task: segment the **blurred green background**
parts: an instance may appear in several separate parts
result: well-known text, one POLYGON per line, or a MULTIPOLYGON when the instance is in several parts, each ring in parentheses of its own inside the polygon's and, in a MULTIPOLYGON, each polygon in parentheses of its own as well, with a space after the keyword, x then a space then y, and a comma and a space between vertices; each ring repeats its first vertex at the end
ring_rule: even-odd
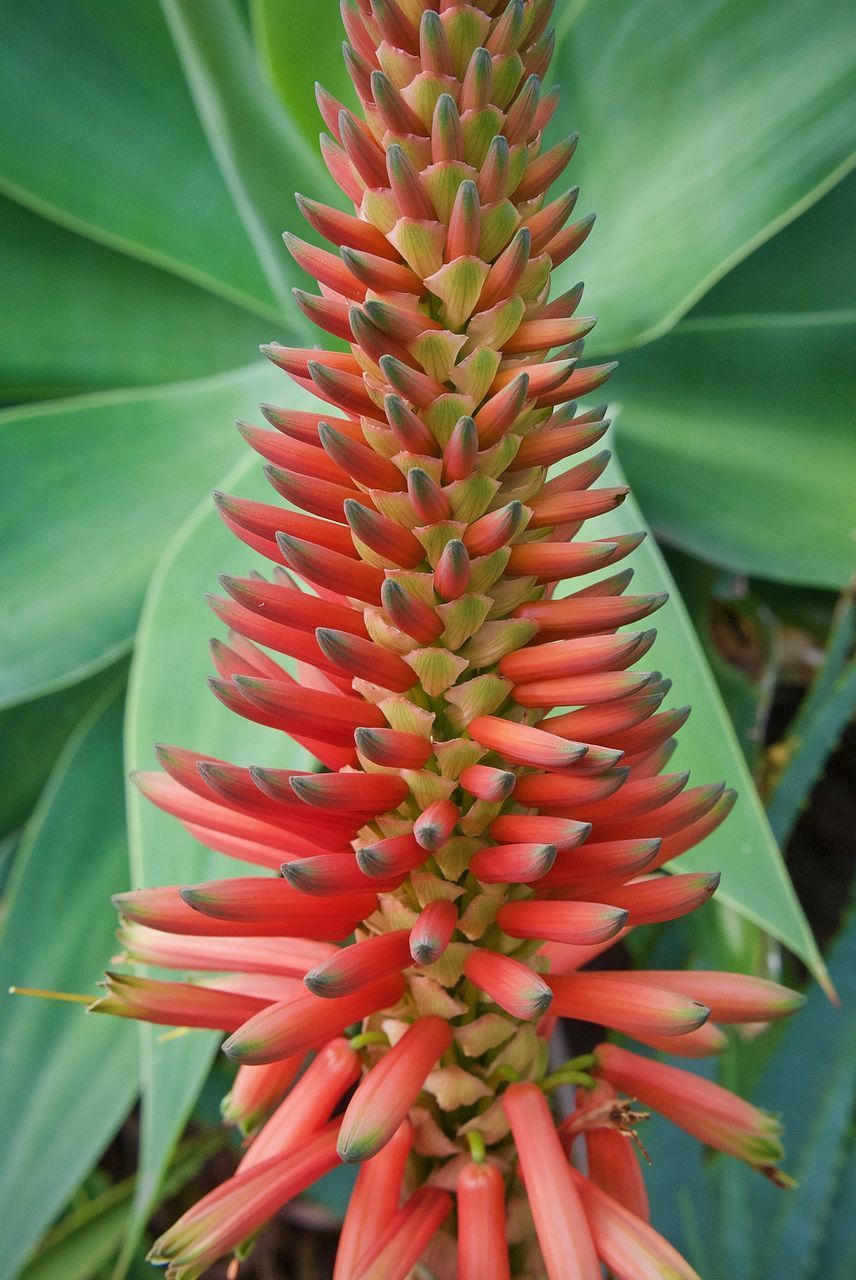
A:
MULTIPOLYGON (((846 1280, 855 1273, 853 1100, 856 1081, 856 926, 846 923, 856 849, 854 605, 851 584, 856 563, 854 66, 856 13, 841 0, 558 0, 555 75, 564 92, 554 128, 583 134, 570 179, 583 188, 578 211, 598 213, 594 235, 557 273, 556 291, 585 279, 587 308, 600 316, 586 354, 622 359, 611 386, 616 451, 641 509, 621 508, 629 527, 654 531, 637 560, 641 589, 669 587, 654 659, 696 711, 682 735, 681 760, 705 780, 723 775, 742 795, 731 821, 686 862, 725 869, 719 905, 635 943, 638 961, 743 968, 807 985, 809 1010, 782 1032, 736 1041, 714 1070, 786 1118, 797 1192, 783 1197, 744 1172, 651 1125, 655 1219, 709 1280, 846 1280), (801 906, 778 849, 787 848, 801 906)), ((303 279, 280 243, 284 228, 305 235, 292 192, 338 201, 317 149, 316 78, 348 103, 336 0, 31 0, 5 6, 0 58, 0 257, 3 285, 0 438, 1 990, 12 983, 91 992, 110 953, 115 922, 108 896, 134 883, 189 881, 205 874, 212 857, 124 788, 128 769, 150 763, 157 738, 237 759, 288 762, 276 734, 230 718, 205 689, 212 621, 202 598, 220 571, 248 571, 253 557, 218 524, 208 496, 215 487, 260 497, 263 481, 231 424, 264 400, 296 405, 301 395, 256 354, 260 341, 319 342, 289 298, 303 279)), ((143 1274, 145 1224, 160 1200, 206 1187, 223 1073, 207 1033, 164 1041, 156 1030, 82 1017, 80 1008, 2 997, 0 1128, 7 1142, 0 1180, 0 1280, 71 1280, 143 1274)), ((320 1276, 346 1186, 325 1185, 278 1236, 280 1270, 245 1273, 320 1276)))

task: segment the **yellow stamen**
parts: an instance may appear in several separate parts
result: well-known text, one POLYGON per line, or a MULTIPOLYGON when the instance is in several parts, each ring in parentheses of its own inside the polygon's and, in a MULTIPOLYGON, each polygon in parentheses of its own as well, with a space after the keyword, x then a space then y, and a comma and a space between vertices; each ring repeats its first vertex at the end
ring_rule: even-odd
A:
POLYGON ((46 989, 11 986, 7 989, 10 995, 21 995, 57 1001, 89 1005, 98 997, 76 993, 62 992, 46 989))
POLYGON ((160 1044, 166 1043, 172 1040, 180 1038, 190 1033, 190 1032, 196 1028, 178 1027, 163 1033, 157 1037, 157 1043, 160 1044))

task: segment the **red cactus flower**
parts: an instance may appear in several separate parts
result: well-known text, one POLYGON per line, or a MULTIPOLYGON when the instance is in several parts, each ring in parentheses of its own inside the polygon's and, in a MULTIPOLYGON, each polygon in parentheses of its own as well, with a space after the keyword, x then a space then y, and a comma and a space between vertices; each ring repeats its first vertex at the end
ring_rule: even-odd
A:
POLYGON ((637 666, 653 644, 654 630, 625 631, 665 604, 664 595, 627 595, 632 573, 620 567, 642 535, 582 538, 584 521, 618 507, 628 490, 597 485, 610 455, 602 451, 547 479, 548 467, 588 451, 606 432, 605 406, 576 407, 613 369, 578 364, 593 318, 577 316, 582 287, 550 300, 550 275, 589 235, 591 217, 565 225, 578 194, 546 195, 574 154, 575 136, 548 148, 542 141, 558 95, 541 89, 553 47, 550 0, 342 0, 346 61, 363 111, 356 115, 320 90, 324 159, 354 212, 298 200, 327 249, 285 237, 295 260, 318 281, 318 293, 296 291, 297 305, 346 350, 264 348, 272 361, 331 407, 329 413, 262 406, 269 428, 239 425, 286 507, 217 494, 217 508, 236 535, 271 563, 268 576, 226 577, 212 608, 231 630, 214 648, 213 694, 235 713, 291 736, 317 758, 321 773, 236 765, 178 747, 158 748, 163 771, 136 779, 145 794, 212 849, 260 869, 258 875, 127 893, 117 898, 125 958, 201 975, 178 983, 111 974, 99 1011, 230 1033, 224 1051, 241 1066, 223 1113, 252 1137, 238 1172, 160 1237, 151 1256, 186 1280, 247 1241, 282 1204, 342 1160, 363 1162, 343 1230, 335 1280, 403 1280, 428 1247, 466 1279, 547 1274, 550 1280, 597 1280, 602 1260, 617 1276, 693 1275, 650 1226, 625 1094, 658 1109, 705 1142, 766 1168, 780 1157, 775 1123, 714 1085, 610 1045, 547 1076, 547 1037, 557 1015, 613 1028, 649 1046, 696 1057, 722 1048, 720 1023, 769 1020, 796 1007, 790 992, 737 975, 579 971, 630 929, 697 909, 716 888, 717 876, 653 874, 721 823, 734 799, 721 785, 687 788, 687 774, 663 772, 686 709, 662 710, 669 681, 637 666), (548 1099, 560 1080, 579 1086, 580 1108, 558 1128, 548 1099), (579 1134, 589 1151, 586 1178, 568 1163, 579 1134), (554 589, 565 578, 584 582, 559 600, 554 589))

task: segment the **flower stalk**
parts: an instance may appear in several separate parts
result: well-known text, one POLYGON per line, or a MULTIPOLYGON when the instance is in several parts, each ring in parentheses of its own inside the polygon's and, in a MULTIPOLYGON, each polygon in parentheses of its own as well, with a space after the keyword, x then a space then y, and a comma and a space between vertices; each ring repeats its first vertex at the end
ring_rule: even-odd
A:
POLYGON ((183 983, 111 974, 97 1011, 230 1033, 223 1050, 240 1068, 224 1114, 254 1135, 237 1173, 159 1238, 151 1256, 187 1280, 250 1239, 285 1202, 343 1160, 362 1164, 342 1235, 335 1280, 403 1280, 422 1257, 456 1258, 459 1276, 599 1280, 601 1259, 620 1277, 694 1273, 647 1224, 647 1203, 631 1141, 620 1127, 623 1094, 659 1110, 709 1144, 765 1169, 779 1160, 778 1134, 763 1114, 695 1076, 610 1045, 549 1075, 547 1038, 557 1015, 615 1030, 659 1050, 701 1057, 723 1047, 721 1024, 766 1021, 794 1010, 794 994, 737 974, 595 971, 583 968, 633 929, 699 909, 718 886, 716 874, 655 874, 717 827, 734 802, 723 784, 693 786, 665 766, 688 709, 665 707, 670 682, 644 663, 657 634, 646 622, 667 597, 632 593, 629 560, 643 535, 608 532, 627 487, 604 485, 606 405, 582 404, 615 368, 581 363, 593 316, 579 315, 582 285, 551 298, 551 274, 591 233, 591 216, 568 223, 579 193, 552 191, 576 150, 576 135, 547 143, 559 96, 543 84, 553 49, 552 0, 342 0, 346 62, 360 106, 353 113, 320 88, 323 156, 348 210, 297 197, 323 248, 288 234, 285 246, 318 287, 295 291, 296 304, 333 343, 306 351, 270 342, 265 355, 317 401, 314 411, 262 405, 266 427, 240 423, 243 439, 263 460, 272 502, 216 495, 223 521, 267 566, 267 572, 225 577, 211 606, 229 634, 213 643, 211 692, 234 713, 292 738, 317 764, 307 771, 231 763, 173 745, 158 748, 162 771, 136 776, 141 790, 206 846, 243 864, 245 874, 200 885, 140 889, 117 897, 124 959, 198 975, 183 983), (580 1110, 557 1130, 551 1089, 569 1081, 580 1088, 580 1110), (525 1195, 535 1231, 507 1248, 505 1222, 520 1219, 525 1195), (579 1135, 589 1148, 590 1177, 573 1171, 567 1156, 579 1135), (603 515, 606 535, 586 524, 603 515))

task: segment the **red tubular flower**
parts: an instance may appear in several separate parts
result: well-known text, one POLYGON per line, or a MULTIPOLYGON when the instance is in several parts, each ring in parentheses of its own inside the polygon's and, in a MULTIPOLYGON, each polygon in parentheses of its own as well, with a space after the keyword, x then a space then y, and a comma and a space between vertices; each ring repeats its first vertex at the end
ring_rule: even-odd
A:
POLYGON ((405 989, 404 980, 396 974, 370 983, 350 995, 335 999, 322 999, 309 991, 285 1001, 268 1005, 259 1013, 243 1021, 239 1029, 224 1044, 224 1051, 236 1062, 262 1064, 311 1048, 356 1021, 397 1003, 405 989))
POLYGON ((420 914, 409 935, 409 948, 413 960, 420 964, 431 964, 438 960, 445 950, 455 930, 458 920, 458 912, 453 902, 443 899, 438 899, 427 904, 420 914))
POLYGON ((549 985, 525 963, 513 957, 481 949, 471 951, 465 963, 464 969, 466 976, 492 1000, 513 1017, 526 1020, 541 1016, 549 1007, 552 1000, 552 992, 549 985))
MULTIPOLYGON (((285 1154, 303 1141, 321 1130, 345 1091, 360 1077, 360 1062, 358 1056, 344 1039, 338 1038, 327 1043, 319 1052, 284 1100, 257 1134, 240 1162, 239 1173, 270 1159, 285 1154)), ((263 1067, 247 1067, 241 1071, 263 1071, 263 1067)))
MULTIPOLYGON (((313 410, 262 405, 266 426, 239 425, 271 484, 271 503, 217 494, 221 518, 268 569, 221 578, 224 595, 210 601, 230 638, 212 643, 212 693, 235 714, 294 738, 321 769, 239 765, 173 745, 158 748, 162 770, 135 778, 144 793, 206 846, 244 864, 243 875, 199 885, 146 888, 117 897, 126 959, 209 975, 180 983, 110 975, 102 1012, 231 1033, 223 1048, 240 1067, 226 1117, 260 1129, 238 1173, 159 1240, 155 1256, 188 1279, 246 1240, 286 1199, 340 1160, 366 1160, 345 1229, 336 1280, 391 1280, 408 1275, 428 1246, 446 1265, 454 1255, 450 1190, 459 1195, 461 1275, 508 1274, 500 1228, 504 1186, 514 1204, 526 1189, 550 1280, 594 1280, 600 1274, 591 1235, 611 1269, 678 1266, 638 1219, 643 1194, 615 1172, 626 1139, 591 1130, 592 1178, 576 1188, 544 1092, 549 1032, 557 1015, 616 1029, 658 1050, 700 1057, 723 1047, 718 1022, 763 1021, 792 1011, 794 996, 740 975, 579 971, 630 929, 697 909, 715 888, 715 876, 651 874, 714 831, 734 802, 722 783, 689 787, 686 773, 666 773, 673 738, 689 712, 666 704, 670 684, 647 661, 655 630, 625 630, 666 604, 664 594, 628 595, 638 534, 610 534, 608 519, 628 490, 600 483, 609 454, 585 455, 607 431, 606 404, 577 406, 614 368, 581 363, 593 316, 579 314, 582 285, 550 299, 551 274, 590 234, 591 216, 570 223, 577 189, 548 200, 546 192, 572 158, 577 136, 544 146, 558 94, 543 85, 553 48, 550 0, 342 0, 346 62, 360 106, 354 113, 320 89, 324 159, 349 209, 298 199, 323 248, 286 235, 287 248, 319 286, 296 294, 301 311, 336 340, 336 350, 267 344, 264 354, 316 400, 313 410), (584 522, 601 514, 607 527, 592 537, 584 522), (344 1117, 326 1123, 355 1083, 344 1117), (295 1085, 290 1076, 306 1055, 315 1055, 295 1085), (624 1201, 616 1213, 594 1182, 624 1201)), ((778 1157, 768 1121, 697 1078, 607 1047, 598 1052, 596 1078, 658 1107, 706 1141, 764 1164, 778 1157)))
POLYGON ((361 1165, 344 1220, 335 1262, 334 1280, 351 1280, 359 1261, 375 1244, 399 1209, 402 1192, 405 1166, 413 1145, 413 1127, 409 1120, 405 1120, 380 1151, 361 1165))
POLYGON ((718 1085, 682 1069, 651 1060, 610 1044, 600 1046, 596 1054, 598 1076, 620 1091, 640 1100, 645 1105, 650 1106, 708 1145, 738 1157, 772 1175, 783 1155, 780 1139, 781 1124, 774 1118, 718 1085))
POLYGON ((683 971, 648 971, 624 971, 621 976, 628 981, 665 987, 692 999, 697 999, 709 1007, 714 1020, 730 1023, 755 1023, 775 1020, 788 1016, 800 1008, 806 999, 803 995, 774 982, 749 975, 716 971, 689 970, 683 971))
POLYGON ((598 1081, 593 1088, 579 1088, 577 1092, 579 1110, 560 1125, 559 1132, 563 1145, 569 1154, 575 1136, 582 1135, 585 1144, 588 1178, 615 1200, 644 1221, 649 1220, 649 1200, 635 1146, 634 1116, 618 1100, 615 1090, 604 1081, 598 1081))
POLYGON ((403 1121, 421 1090, 428 1074, 451 1043, 451 1030, 443 1019, 433 1016, 418 1019, 361 1083, 348 1106, 340 1130, 338 1147, 341 1158, 349 1162, 358 1162, 374 1155, 387 1143, 403 1121))
POLYGON ((238 1125, 244 1134, 254 1131, 272 1108, 284 1094, 295 1078, 303 1061, 303 1054, 296 1054, 263 1066, 247 1066, 239 1068, 231 1091, 223 1100, 221 1107, 222 1116, 226 1122, 238 1125))
POLYGON ((266 1008, 271 1001, 241 994, 225 992, 201 985, 143 978, 124 974, 108 973, 105 978, 107 994, 94 1002, 91 1011, 163 1024, 228 1031, 237 1028, 266 1008))
POLYGON ((456 1191, 458 1218, 458 1280, 481 1280, 489 1276, 493 1280, 509 1280, 510 1275, 506 1229, 505 1186, 503 1177, 497 1166, 489 1161, 480 1163, 470 1162, 459 1172, 456 1191))
POLYGON ((155 1242, 148 1255, 150 1261, 168 1266, 167 1275, 171 1280, 189 1280, 200 1275, 215 1261, 250 1236, 283 1205, 336 1165, 336 1127, 333 1123, 288 1154, 276 1156, 234 1176, 206 1196, 155 1242))
POLYGON ((697 1273, 667 1241, 647 1223, 575 1170, 571 1169, 573 1180, 581 1198, 598 1255, 618 1280, 662 1280, 666 1275, 672 1280, 701 1280, 697 1273))
POLYGON ((405 1280, 424 1251, 451 1211, 452 1201, 448 1192, 430 1187, 416 1189, 410 1199, 394 1217, 373 1245, 361 1259, 353 1273, 353 1280, 405 1280))
POLYGON ((497 914, 497 923, 510 937, 543 939, 589 946, 612 938, 623 928, 628 916, 624 910, 589 902, 551 902, 526 900, 504 904, 497 914))
POLYGON ((585 973, 548 978, 553 997, 554 1013, 590 1022, 600 1022, 631 1036, 636 1035, 680 1036, 695 1030, 707 1020, 711 1011, 698 1001, 662 987, 626 981, 624 975, 612 972, 585 973))
POLYGON ((549 1280, 598 1280, 601 1274, 587 1221, 545 1097, 534 1084, 512 1084, 504 1094, 504 1106, 515 1142, 526 1191, 549 1280))
POLYGON ((376 935, 341 949, 305 975, 304 982, 314 994, 329 998, 347 995, 370 982, 380 978, 390 971, 400 971, 411 962, 410 936, 406 929, 386 934, 376 935))

